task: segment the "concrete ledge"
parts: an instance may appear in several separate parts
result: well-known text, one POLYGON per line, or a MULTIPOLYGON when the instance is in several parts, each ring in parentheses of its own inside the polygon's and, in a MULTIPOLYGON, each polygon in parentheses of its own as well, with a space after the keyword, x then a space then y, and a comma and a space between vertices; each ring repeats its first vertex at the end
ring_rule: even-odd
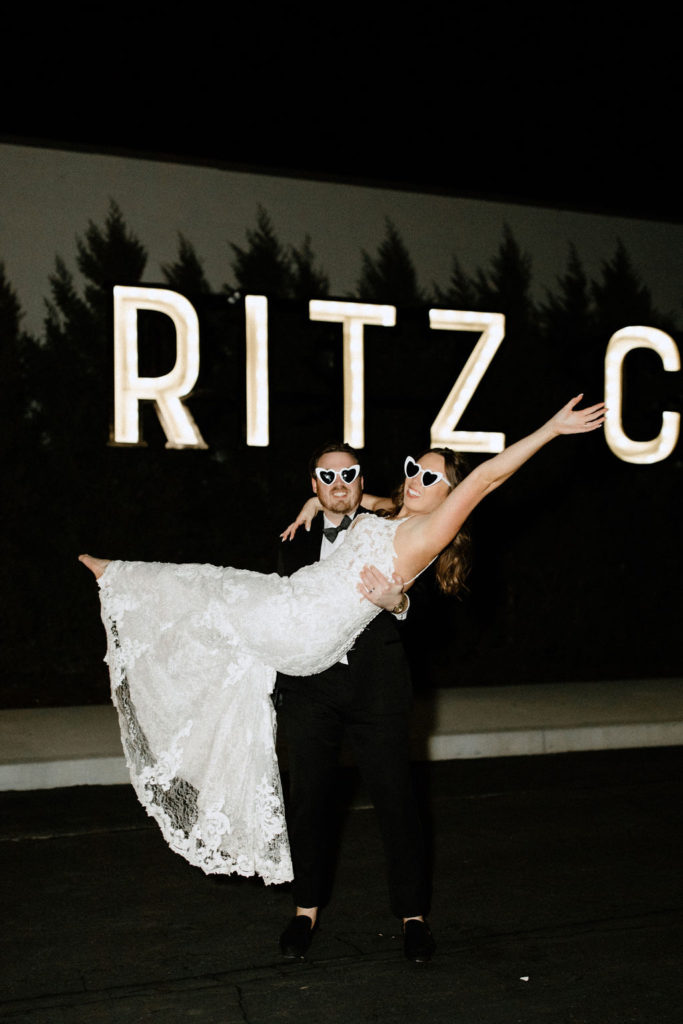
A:
POLYGON ((77 785, 105 785, 128 782, 129 778, 123 755, 116 712, 112 705, 96 706, 0 710, 0 790, 46 789, 77 785))
POLYGON ((93 758, 29 763, 6 764, 0 765, 0 791, 11 790, 33 790, 59 788, 80 785, 111 785, 128 783, 130 778, 123 755, 113 758, 91 757, 93 758))
POLYGON ((683 745, 683 679, 668 679, 470 688, 437 691, 415 699, 414 755, 424 760, 433 760, 559 753, 577 751, 683 745))
MULTIPOLYGON (((683 745, 683 679, 444 689, 417 696, 415 704, 413 755, 421 760, 445 760, 643 747, 683 745)), ((80 785, 108 785, 128 782, 128 775, 121 749, 116 711, 110 706, 0 710, 0 790, 44 789, 80 785)))

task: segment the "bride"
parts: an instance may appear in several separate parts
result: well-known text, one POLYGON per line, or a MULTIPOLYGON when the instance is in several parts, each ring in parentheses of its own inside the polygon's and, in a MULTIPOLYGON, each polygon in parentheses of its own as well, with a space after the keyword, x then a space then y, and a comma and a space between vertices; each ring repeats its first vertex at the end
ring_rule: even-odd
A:
POLYGON ((355 519, 347 541, 326 560, 303 568, 288 578, 208 565, 125 562, 79 556, 98 579, 114 705, 118 712, 126 760, 138 799, 158 823, 170 847, 207 873, 260 875, 267 884, 289 881, 292 873, 275 746, 275 719, 270 695, 277 671, 290 675, 314 675, 339 661, 380 608, 368 599, 376 580, 396 575, 411 583, 454 538, 478 503, 556 436, 594 431, 605 421, 603 402, 579 411, 579 394, 536 431, 481 464, 453 488, 447 480, 443 456, 430 451, 417 463, 408 459, 402 506, 389 517, 366 515, 355 519))

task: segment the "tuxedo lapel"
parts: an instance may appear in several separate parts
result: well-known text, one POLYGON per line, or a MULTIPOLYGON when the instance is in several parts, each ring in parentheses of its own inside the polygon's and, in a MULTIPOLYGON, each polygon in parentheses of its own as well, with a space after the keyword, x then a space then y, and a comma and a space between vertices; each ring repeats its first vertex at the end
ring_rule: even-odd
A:
POLYGON ((319 560, 322 540, 323 518, 322 514, 318 514, 312 522, 310 531, 306 532, 302 527, 299 532, 303 532, 300 559, 300 566, 311 564, 319 560))
POLYGON ((293 540, 281 542, 278 551, 278 572, 283 575, 291 575, 300 568, 319 560, 323 526, 322 515, 317 515, 313 521, 310 531, 306 531, 303 526, 299 528, 293 540))

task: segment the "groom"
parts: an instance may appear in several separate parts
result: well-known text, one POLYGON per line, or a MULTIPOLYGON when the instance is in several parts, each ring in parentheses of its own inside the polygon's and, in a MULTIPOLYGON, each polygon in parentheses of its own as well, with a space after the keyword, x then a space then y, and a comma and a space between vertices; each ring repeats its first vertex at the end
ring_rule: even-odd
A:
MULTIPOLYGON (((345 735, 348 739, 377 814, 386 857, 391 909, 403 921, 404 949, 407 958, 422 964, 430 959, 435 945, 424 917, 428 901, 423 840, 412 783, 408 752, 409 711, 412 699, 410 672, 395 620, 406 613, 408 601, 400 582, 386 581, 376 586, 372 602, 387 610, 374 618, 342 662, 313 677, 277 676, 276 695, 279 725, 286 740, 289 770, 288 828, 295 875, 292 887, 296 913, 280 937, 280 948, 286 958, 304 957, 315 933, 318 911, 327 896, 327 877, 331 860, 329 810, 333 804, 339 752, 345 735)), ((293 540, 281 543, 278 572, 288 576, 302 566, 327 557, 345 540, 347 527, 359 512, 363 486, 359 455, 350 445, 332 443, 315 453, 309 465, 312 488, 324 510, 316 517, 309 532, 299 528, 293 540)))

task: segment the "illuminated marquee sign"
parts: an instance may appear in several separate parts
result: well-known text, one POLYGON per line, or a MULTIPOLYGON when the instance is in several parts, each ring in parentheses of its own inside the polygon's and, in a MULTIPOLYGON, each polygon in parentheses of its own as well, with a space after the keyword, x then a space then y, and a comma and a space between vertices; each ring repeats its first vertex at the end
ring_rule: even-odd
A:
MULTIPOLYGON (((204 448, 208 447, 183 400, 190 394, 199 374, 199 328, 196 310, 184 296, 167 289, 120 286, 114 287, 114 445, 140 445, 139 402, 146 400, 154 402, 169 448, 204 448), (139 377, 137 317, 138 310, 153 310, 171 317, 176 331, 176 363, 170 372, 160 377, 139 377)), ((435 330, 478 332, 480 336, 431 427, 431 444, 468 452, 495 453, 505 448, 505 434, 455 429, 504 337, 505 317, 499 313, 430 309, 429 327, 435 330)), ((655 350, 667 371, 680 370, 680 356, 674 340, 662 331, 640 326, 617 330, 608 343, 605 360, 606 440, 613 453, 625 462, 650 463, 661 461, 670 455, 679 439, 680 414, 664 410, 660 433, 650 441, 635 441, 625 434, 622 423, 622 369, 626 354, 637 347, 655 350)), ((342 324, 344 440, 358 448, 364 447, 364 326, 371 325, 390 327, 396 324, 396 306, 328 300, 310 300, 309 319, 342 324)), ((268 304, 265 296, 247 295, 245 301, 247 445, 269 446, 268 346, 268 304)))
POLYGON ((343 323, 343 358, 344 420, 343 434, 345 442, 356 448, 364 447, 364 325, 394 326, 396 322, 396 307, 389 305, 379 305, 327 300, 311 300, 309 304, 309 315, 311 320, 343 323))
POLYGON ((494 453, 502 451, 505 446, 505 434, 499 433, 462 431, 454 429, 473 395, 504 336, 505 318, 502 314, 436 309, 430 309, 429 322, 432 329, 456 331, 478 331, 481 335, 431 428, 431 446, 436 447, 449 447, 459 451, 494 453))
POLYGON ((605 401, 608 409, 604 427, 606 440, 613 453, 624 461, 634 463, 652 463, 664 460, 671 454, 678 440, 680 427, 680 414, 665 410, 662 415, 662 426, 659 434, 650 441, 635 441, 624 433, 622 423, 622 375, 625 356, 633 349, 644 348, 654 350, 661 358, 665 371, 672 372, 680 369, 680 355, 673 339, 661 330, 645 327, 626 327, 616 332, 608 343, 605 359, 605 401))
POLYGON ((171 290, 115 286, 114 291, 114 440, 116 444, 134 445, 140 443, 139 424, 139 402, 145 399, 153 401, 170 448, 207 447, 189 411, 181 399, 190 394, 199 374, 199 324, 195 309, 187 299, 171 290), (176 362, 171 371, 162 376, 152 378, 138 376, 137 310, 151 310, 165 314, 172 319, 176 332, 176 362))

